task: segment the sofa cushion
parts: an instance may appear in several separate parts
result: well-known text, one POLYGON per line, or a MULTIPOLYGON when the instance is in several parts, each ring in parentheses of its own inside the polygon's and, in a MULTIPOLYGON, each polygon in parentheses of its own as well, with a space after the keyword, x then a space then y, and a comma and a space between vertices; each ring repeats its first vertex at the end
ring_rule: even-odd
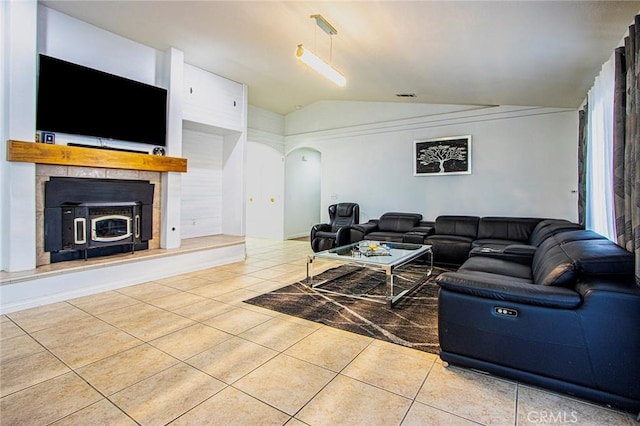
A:
POLYGON ((418 226, 422 218, 422 214, 412 213, 385 213, 378 219, 378 231, 391 232, 407 232, 418 226))
POLYGON ((531 266, 501 259, 479 256, 474 256, 465 261, 463 265, 458 270, 459 272, 466 271, 486 272, 506 277, 516 278, 531 282, 532 276, 531 266))
POLYGON ((500 239, 486 238, 484 239, 480 239, 474 240, 472 244, 473 248, 489 247, 495 249, 503 249, 508 246, 515 245, 523 245, 527 243, 523 241, 500 239))
POLYGON ((573 282, 575 278, 575 273, 573 261, 564 251, 560 245, 553 241, 554 237, 550 237, 549 239, 545 240, 534 256, 532 266, 532 275, 536 284, 562 286, 573 282))
POLYGON ((597 240, 577 241, 567 242, 561 246, 568 257, 572 259, 574 263, 574 267, 579 274, 593 276, 621 276, 634 277, 634 258, 633 254, 614 243, 606 239, 599 239, 597 240))
POLYGON ((451 216, 443 215, 437 217, 435 223, 435 235, 449 235, 467 237, 474 239, 478 238, 477 237, 478 223, 480 218, 476 216, 461 216, 455 215, 451 216))
POLYGON ((431 242, 453 243, 453 244, 457 243, 461 243, 469 246, 470 248, 474 238, 463 236, 449 235, 445 235, 431 234, 433 235, 428 235, 427 240, 431 242))
POLYGON ((583 229, 580 225, 563 219, 544 219, 539 222, 532 231, 530 238, 530 245, 538 246, 550 236, 566 231, 583 229))
POLYGON ((554 241, 558 244, 563 244, 574 241, 597 240, 608 240, 602 235, 590 230, 567 230, 567 231, 554 235, 554 241))
POLYGON ((541 219, 537 218, 500 217, 499 217, 484 217, 479 220, 477 239, 493 239, 513 241, 515 243, 528 243, 532 232, 541 219))
POLYGON ((405 234, 404 233, 394 232, 374 231, 366 235, 366 240, 379 241, 402 242, 405 234))
POLYGON ((461 265, 468 257, 470 250, 471 250, 472 238, 468 237, 448 235, 429 235, 425 240, 425 244, 432 246, 433 258, 435 264, 448 265, 461 265))
POLYGON ((601 235, 589 230, 567 230, 550 236, 541 243, 533 258, 532 269, 535 283, 545 285, 565 285, 573 281, 581 267, 579 264, 583 255, 586 267, 596 267, 597 259, 602 257, 598 254, 598 250, 588 250, 592 245, 602 241, 606 244, 613 244, 601 235), (573 244, 574 248, 567 251, 573 244), (590 252, 589 257, 586 252, 590 252), (593 258, 593 262, 588 261, 593 258))

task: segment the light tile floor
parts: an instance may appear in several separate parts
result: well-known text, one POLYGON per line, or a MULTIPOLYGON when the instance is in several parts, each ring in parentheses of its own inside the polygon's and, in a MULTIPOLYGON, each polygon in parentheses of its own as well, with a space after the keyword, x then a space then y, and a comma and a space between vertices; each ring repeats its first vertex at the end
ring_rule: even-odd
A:
POLYGON ((614 424, 634 426, 634 415, 606 408, 525 385, 455 367, 445 368, 437 356, 334 329, 246 304, 241 301, 304 277, 308 243, 297 241, 279 242, 247 239, 248 260, 245 261, 0 316, 0 425, 125 425, 129 424, 226 425, 272 424, 277 425, 437 425, 614 424))

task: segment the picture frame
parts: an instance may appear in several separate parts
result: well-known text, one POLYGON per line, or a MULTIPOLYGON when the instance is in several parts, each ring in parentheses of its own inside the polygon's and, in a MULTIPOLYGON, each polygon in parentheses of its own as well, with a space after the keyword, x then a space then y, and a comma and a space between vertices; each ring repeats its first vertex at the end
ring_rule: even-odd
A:
POLYGON ((472 139, 471 135, 447 137, 433 139, 415 140, 413 147, 413 172, 414 176, 437 176, 448 175, 471 174, 471 143, 472 139))

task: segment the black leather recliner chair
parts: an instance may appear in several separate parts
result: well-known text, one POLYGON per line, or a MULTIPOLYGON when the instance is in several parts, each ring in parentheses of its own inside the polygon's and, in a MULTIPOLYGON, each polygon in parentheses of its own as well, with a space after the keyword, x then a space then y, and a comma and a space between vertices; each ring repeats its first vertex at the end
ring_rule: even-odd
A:
POLYGON ((326 250, 335 247, 345 245, 350 243, 349 226, 359 223, 359 205, 356 203, 340 203, 330 205, 328 209, 330 221, 330 224, 317 224, 312 227, 310 233, 311 249, 315 252, 326 250))

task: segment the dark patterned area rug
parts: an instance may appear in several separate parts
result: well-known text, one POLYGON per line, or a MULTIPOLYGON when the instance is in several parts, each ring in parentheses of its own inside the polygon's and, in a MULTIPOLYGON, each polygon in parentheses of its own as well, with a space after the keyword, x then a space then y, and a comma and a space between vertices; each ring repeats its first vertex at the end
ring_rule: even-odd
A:
MULTIPOLYGON (((437 300, 438 288, 434 277, 447 270, 435 267, 430 277, 422 278, 427 266, 419 263, 412 263, 400 269, 394 283, 400 286, 421 279, 422 283, 416 290, 402 299, 391 308, 388 303, 379 303, 320 292, 307 286, 304 282, 297 282, 245 301, 247 303, 327 325, 333 327, 435 354, 439 353, 437 317, 437 300)), ((368 297, 377 297, 384 296, 386 289, 384 272, 351 265, 344 265, 325 271, 314 278, 315 283, 324 280, 329 280, 321 288, 350 294, 362 294, 368 297)))

